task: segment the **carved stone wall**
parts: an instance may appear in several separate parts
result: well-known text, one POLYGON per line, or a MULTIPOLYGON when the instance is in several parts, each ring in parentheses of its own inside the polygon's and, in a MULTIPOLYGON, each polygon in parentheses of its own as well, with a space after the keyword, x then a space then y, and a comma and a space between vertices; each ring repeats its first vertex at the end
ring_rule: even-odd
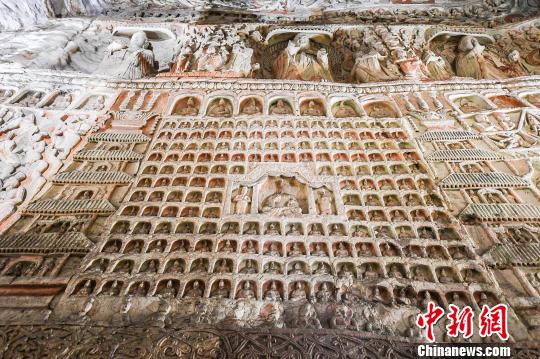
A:
MULTIPOLYGON (((478 314, 483 305, 509 304, 510 340, 523 355, 534 355, 540 332, 540 193, 537 186, 540 120, 538 33, 534 18, 505 28, 391 25, 320 25, 286 27, 266 24, 193 25, 158 22, 151 16, 123 21, 111 14, 98 20, 67 19, 58 23, 50 57, 33 57, 22 46, 12 58, 5 58, 0 77, 0 317, 3 327, 0 352, 10 357, 26 352, 35 356, 139 356, 240 357, 255 354, 284 357, 414 357, 415 345, 425 337, 413 322, 431 301, 443 307, 468 305, 478 314)), ((445 335, 445 321, 439 321, 435 331, 437 341, 460 341, 445 335)), ((476 333, 469 341, 492 342, 476 333)), ((22 31, 20 40, 34 34, 22 31)))

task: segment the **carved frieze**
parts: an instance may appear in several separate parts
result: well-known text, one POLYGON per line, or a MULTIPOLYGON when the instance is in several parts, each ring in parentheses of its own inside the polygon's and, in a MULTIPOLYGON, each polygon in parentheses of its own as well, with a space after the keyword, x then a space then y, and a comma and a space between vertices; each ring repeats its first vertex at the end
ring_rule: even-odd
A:
POLYGON ((87 253, 93 247, 93 243, 82 233, 78 232, 69 232, 65 233, 24 233, 12 235, 4 235, 0 237, 0 252, 5 253, 87 253))
POLYGON ((116 150, 112 151, 106 150, 83 150, 74 155, 74 160, 79 161, 131 161, 133 162, 141 160, 143 156, 140 154, 131 150, 116 150))
POLYGON ((535 222, 540 221, 540 206, 528 204, 500 203, 496 204, 471 204, 466 207, 461 214, 464 217, 468 217, 482 221, 533 221, 535 222))
POLYGON ((63 172, 54 177, 53 182, 60 184, 128 184, 133 181, 133 177, 126 173, 110 171, 106 172, 102 171, 96 172, 72 171, 70 172, 63 172))
POLYGON ((540 265, 540 244, 497 244, 489 249, 483 256, 487 263, 494 266, 503 268, 515 266, 536 266, 540 265))
POLYGON ((531 184, 521 177, 505 173, 489 172, 491 173, 453 173, 443 179, 439 184, 442 188, 471 188, 494 187, 500 188, 519 187, 527 187, 531 184))
POLYGON ((103 199, 76 199, 74 200, 42 200, 36 201, 28 205, 24 212, 30 214, 52 214, 56 215, 65 214, 88 214, 92 213, 99 214, 107 214, 115 211, 115 207, 107 200, 103 199))
POLYGON ((138 133, 126 132, 101 132, 90 135, 88 138, 88 142, 101 142, 124 143, 144 143, 150 140, 146 135, 138 133))
POLYGON ((504 158, 503 155, 497 153, 484 150, 476 149, 457 149, 455 150, 442 150, 436 151, 428 156, 427 159, 429 161, 450 161, 454 162, 465 161, 471 161, 475 160, 479 161, 484 160, 496 160, 504 158))

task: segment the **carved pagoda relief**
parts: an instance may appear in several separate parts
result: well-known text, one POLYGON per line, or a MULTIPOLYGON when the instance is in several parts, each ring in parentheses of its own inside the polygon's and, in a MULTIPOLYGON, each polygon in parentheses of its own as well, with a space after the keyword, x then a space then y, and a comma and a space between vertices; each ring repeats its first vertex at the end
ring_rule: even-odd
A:
MULTIPOLYGON (((0 306, 0 354, 48 356, 177 356, 238 357, 258 355, 277 357, 415 357, 416 344, 426 342, 426 332, 416 324, 432 303, 446 310, 469 307, 477 319, 487 306, 508 305, 509 342, 519 355, 536 355, 540 332, 540 92, 539 27, 535 6, 501 1, 386 3, 311 1, 182 1, 174 6, 160 0, 129 5, 117 0, 92 4, 59 1, 35 18, 35 29, 0 15, 0 29, 24 28, 7 36, 0 48, 0 306)), ((444 319, 434 324, 435 342, 500 343, 499 336, 450 337, 444 319)), ((23 9, 8 9, 6 13, 17 15, 23 9)))

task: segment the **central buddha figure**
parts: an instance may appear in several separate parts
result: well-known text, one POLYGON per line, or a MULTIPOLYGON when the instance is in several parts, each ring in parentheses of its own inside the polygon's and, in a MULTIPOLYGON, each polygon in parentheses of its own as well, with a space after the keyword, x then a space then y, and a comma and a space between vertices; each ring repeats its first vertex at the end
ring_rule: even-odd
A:
POLYGON ((329 67, 328 54, 325 48, 321 48, 317 50, 313 49, 312 43, 308 34, 297 34, 292 41, 290 40, 287 46, 278 56, 274 62, 273 69, 275 75, 277 79, 301 80, 310 81, 333 81, 329 67))
POLYGON ((276 191, 272 194, 264 199, 262 203, 262 213, 267 214, 273 216, 297 216, 302 214, 302 210, 296 197, 284 191, 284 183, 281 179, 276 182, 276 191))

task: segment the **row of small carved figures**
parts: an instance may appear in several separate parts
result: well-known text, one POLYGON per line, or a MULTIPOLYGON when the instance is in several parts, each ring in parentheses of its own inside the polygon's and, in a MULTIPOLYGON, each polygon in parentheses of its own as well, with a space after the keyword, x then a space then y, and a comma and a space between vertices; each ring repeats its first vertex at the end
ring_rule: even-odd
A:
POLYGON ((208 152, 200 153, 193 151, 183 154, 181 152, 170 154, 161 151, 157 152, 152 151, 144 161, 147 162, 176 162, 174 163, 184 162, 188 163, 193 162, 203 163, 218 162, 253 162, 311 162, 316 161, 320 166, 335 163, 349 163, 353 164, 362 163, 376 163, 381 162, 388 163, 401 164, 404 162, 416 162, 422 160, 419 154, 415 151, 379 153, 381 152, 364 153, 352 152, 351 157, 346 151, 333 154, 325 151, 315 152, 297 152, 290 150, 285 153, 279 153, 279 151, 265 151, 255 152, 251 151, 231 153, 221 152, 214 155, 208 152))
MULTIPOLYGON (((311 259, 307 259, 303 243, 290 243, 287 255, 290 259, 277 261, 273 257, 281 257, 281 244, 273 242, 269 245, 264 262, 268 262, 264 267, 264 273, 278 274, 283 273, 282 265, 293 266, 287 270, 288 274, 308 274, 312 271, 305 268, 312 267, 306 262, 314 262, 312 274, 330 274, 337 271, 332 270, 329 262, 323 257, 328 257, 327 243, 313 243, 313 249, 310 253, 311 259)), ((440 246, 431 246, 426 249, 422 247, 420 251, 403 251, 400 247, 392 243, 384 242, 378 247, 379 253, 371 243, 360 243, 358 257, 364 258, 380 256, 395 257, 426 258, 444 260, 450 259, 450 252, 456 255, 456 259, 465 259, 469 250, 465 247, 454 247, 446 249, 440 246)), ((192 254, 212 252, 203 245, 209 245, 211 241, 201 241, 195 251, 190 251, 181 246, 171 251, 175 257, 168 260, 163 270, 157 270, 160 266, 158 259, 150 259, 141 267, 141 271, 148 273, 182 273, 186 267, 186 260, 193 262, 190 272, 208 272, 209 263, 207 258, 194 258, 192 254)), ((5 276, 48 276, 56 266, 56 260, 54 256, 44 258, 41 264, 34 261, 20 260, 16 257, 0 257, 0 273, 5 276)), ((388 264, 387 270, 381 269, 383 275, 398 278, 409 278, 408 271, 398 263, 388 264)), ((352 259, 349 244, 341 241, 334 247, 334 257, 343 260, 352 259)), ((215 268, 209 272, 228 273, 232 272, 233 258, 222 258, 214 263, 215 268), (221 265, 216 264, 221 260, 221 265)), ((105 257, 93 260, 86 270, 105 272, 111 259, 105 257)), ((246 259, 244 267, 236 272, 240 273, 251 274, 259 272, 257 260, 253 259, 246 259)), ((142 252, 142 241, 130 241, 122 253, 131 254, 137 254, 142 252)), ((147 253, 167 253, 163 246, 164 240, 153 241, 148 248, 147 253)), ((118 246, 119 240, 108 241, 102 252, 108 253, 120 253, 118 246)), ((242 252, 248 255, 257 254, 256 241, 247 241, 242 252)), ((225 255, 235 253, 233 246, 235 241, 226 241, 219 253, 225 255)), ((351 263, 341 261, 339 265, 345 265, 355 266, 351 263)), ((126 273, 125 269, 119 272, 126 273)), ((115 267, 114 272, 119 268, 115 267)))
MULTIPOLYGON (((184 208, 191 203, 194 205, 202 201, 203 191, 197 190, 189 192, 188 191, 184 199, 184 192, 174 190, 167 194, 165 201, 165 191, 151 191, 149 195, 144 191, 137 191, 133 193, 129 199, 119 211, 124 216, 155 216, 164 212, 163 207, 180 209, 184 208)), ((437 194, 433 193, 423 196, 414 192, 405 194, 401 200, 400 192, 390 193, 387 192, 382 196, 377 193, 368 193, 362 193, 362 197, 357 194, 346 194, 342 196, 342 202, 347 208, 362 207, 368 209, 378 209, 382 210, 392 207, 407 207, 405 209, 418 206, 444 209, 444 205, 441 198, 437 194)), ((210 192, 206 197, 206 202, 213 204, 220 204, 222 201, 222 192, 210 192)), ((207 205, 200 208, 210 208, 207 205)), ((200 207, 190 207, 198 209, 200 207)), ((165 213, 160 215, 167 216, 165 213)))
POLYGON ((247 240, 239 241, 227 239, 216 241, 209 239, 203 239, 190 241, 186 239, 174 240, 161 239, 146 241, 142 239, 114 239, 108 240, 102 245, 98 245, 98 251, 105 253, 137 254, 148 253, 175 253, 180 254, 211 253, 230 254, 234 253, 259 254, 275 257, 291 257, 302 256, 325 257, 367 257, 372 256, 425 258, 449 260, 452 258, 458 260, 470 258, 475 259, 474 255, 466 246, 457 244, 447 245, 442 242, 436 242, 434 238, 407 239, 407 243, 417 240, 418 244, 410 244, 403 246, 390 239, 380 238, 375 241, 365 241, 365 239, 354 239, 346 241, 339 240, 331 242, 316 240, 299 242, 294 240, 285 242, 279 241, 263 241, 247 240))
POLYGON ((472 305, 480 308, 484 305, 492 305, 500 302, 495 293, 488 290, 479 290, 472 292, 464 289, 446 291, 439 289, 414 289, 410 286, 405 285, 390 287, 376 285, 368 286, 363 286, 362 291, 354 293, 348 290, 344 291, 344 287, 337 287, 332 281, 320 281, 313 284, 303 280, 292 281, 286 284, 276 279, 269 279, 258 286, 255 280, 235 280, 235 290, 231 290, 232 286, 230 279, 223 279, 217 278, 206 285, 205 281, 196 279, 185 282, 175 279, 164 279, 153 285, 148 281, 134 281, 125 285, 124 281, 119 280, 101 281, 101 283, 93 279, 82 279, 75 286, 70 295, 86 297, 96 295, 111 296, 155 296, 167 299, 181 298, 192 299, 198 298, 243 299, 275 301, 288 300, 292 301, 314 299, 314 302, 330 302, 339 298, 352 303, 364 300, 379 302, 388 305, 398 305, 417 306, 425 310, 429 301, 447 307, 451 303, 459 306, 472 305))
MULTIPOLYGON (((408 190, 431 191, 436 188, 435 184, 428 176, 422 175, 415 178, 409 175, 400 175, 395 177, 391 177, 386 174, 378 176, 376 178, 366 177, 363 173, 358 177, 365 177, 349 179, 349 185, 353 181, 358 180, 362 189, 370 189, 389 190, 408 190)), ((218 189, 226 187, 226 178, 220 177, 212 177, 207 179, 205 176, 190 177, 176 177, 164 175, 143 175, 134 186, 140 188, 157 188, 164 187, 163 189, 170 187, 186 187, 218 189)), ((328 176, 332 175, 330 167, 322 167, 319 172, 319 175, 328 176)), ((353 177, 348 174, 344 177, 353 177)))
MULTIPOLYGON (((264 150, 269 152, 300 151, 313 151, 306 153, 321 154, 328 150, 332 154, 349 153, 358 156, 365 154, 372 155, 399 153, 409 153, 403 151, 410 151, 416 147, 409 142, 402 140, 398 141, 382 140, 380 144, 375 140, 366 140, 348 139, 344 141, 340 139, 328 140, 311 140, 288 138, 277 140, 279 139, 260 140, 246 140, 226 141, 202 140, 195 142, 186 140, 184 141, 175 141, 159 142, 161 139, 151 146, 152 150, 157 150, 161 152, 171 153, 175 152, 179 154, 201 151, 208 151, 207 154, 215 154, 221 151, 225 154, 232 150, 236 152, 249 151, 250 153, 264 150)), ((458 148, 462 149, 464 145, 460 144, 458 148)), ((201 159, 212 159, 209 157, 204 157, 201 159)), ((473 147, 466 145, 469 148, 473 147)))
MULTIPOLYGON (((435 187, 434 182, 421 170, 419 170, 417 164, 413 164, 407 168, 405 164, 402 163, 389 166, 385 165, 363 166, 356 167, 356 172, 349 166, 338 166, 334 172, 334 165, 320 166, 316 171, 317 175, 322 176, 338 176, 342 183, 348 183, 348 185, 340 187, 347 190, 360 189, 373 189, 390 190, 394 189, 405 190, 433 190, 435 187), (345 182, 343 177, 354 177, 347 179, 350 181, 345 182), (359 186, 355 185, 356 180, 361 184, 359 186)), ((163 174, 142 174, 136 184, 137 187, 165 187, 169 186, 182 187, 192 187, 225 188, 225 179, 222 174, 203 174, 197 173, 191 176, 179 176, 163 174)), ((232 167, 230 175, 243 175, 245 171, 245 166, 240 165, 232 167)))
MULTIPOLYGON (((306 276, 313 278, 317 276, 328 277, 341 277, 347 275, 360 280, 377 280, 387 278, 393 278, 401 282, 408 280, 420 282, 430 282, 444 284, 448 284, 465 282, 470 283, 486 283, 486 277, 475 263, 459 265, 459 271, 440 261, 426 264, 425 260, 412 261, 408 258, 406 264, 398 262, 382 263, 372 261, 376 258, 363 258, 361 262, 354 263, 351 258, 341 258, 337 261, 333 262, 323 258, 312 258, 308 259, 298 258, 277 261, 273 258, 262 258, 245 256, 224 258, 200 258, 194 257, 178 258, 177 256, 169 259, 157 258, 124 257, 119 259, 102 257, 95 258, 86 267, 84 271, 90 274, 105 273, 121 276, 142 274, 144 276, 168 276, 189 273, 196 276, 235 275, 265 275, 270 276, 277 275, 295 278, 306 276)), ((388 260, 402 260, 402 257, 388 260)))
MULTIPOLYGON (((264 224, 264 231, 259 231, 259 222, 246 222, 242 232, 240 222, 226 222, 222 223, 201 221, 197 223, 189 221, 178 222, 174 221, 167 221, 156 223, 152 223, 148 221, 142 221, 137 217, 127 217, 114 223, 110 230, 110 234, 130 234, 137 235, 160 234, 178 234, 227 235, 262 235, 274 236, 293 235, 304 235, 292 233, 301 233, 302 227, 298 228, 298 224, 292 223, 288 230, 282 229, 282 223, 275 221, 269 221, 264 224), (177 227, 174 231, 172 226, 177 227), (218 224, 221 228, 218 231, 218 224)), ((383 222, 390 222, 384 220, 377 221, 381 230, 373 236, 380 238, 397 238, 409 240, 416 238, 437 239, 435 235, 428 235, 429 229, 433 223, 425 220, 417 221, 423 223, 411 223, 404 221, 393 224, 396 229, 395 236, 391 229, 383 222), (412 231, 412 224, 421 225, 426 228, 417 235, 412 231)), ((320 223, 308 223, 307 236, 364 237, 370 237, 369 233, 365 233, 364 225, 352 225, 348 228, 342 223, 331 223, 327 225, 320 223)), ((444 238, 440 235, 440 240, 460 240, 460 236, 448 236, 444 238)), ((443 226, 453 222, 443 218, 437 225, 443 226)))
MULTIPOLYGON (((234 166, 238 167, 239 163, 230 163, 233 162, 243 162, 236 158, 232 161, 232 157, 218 163, 208 164, 204 162, 213 162, 210 160, 196 161, 190 156, 181 159, 176 156, 167 156, 164 162, 158 159, 164 156, 151 156, 155 153, 151 153, 148 158, 143 161, 145 165, 142 174, 148 174, 152 175, 161 174, 198 174, 202 175, 209 174, 235 174, 244 173, 244 164, 237 170, 234 166), (202 162, 196 165, 192 162, 202 162)), ((426 165, 423 161, 414 159, 405 161, 396 160, 392 157, 378 161, 374 161, 375 157, 369 160, 364 160, 364 154, 352 154, 352 161, 346 160, 342 158, 343 153, 337 153, 332 156, 328 153, 322 153, 314 156, 310 153, 300 153, 300 159, 307 158, 311 159, 316 158, 318 163, 325 162, 324 165, 329 165, 333 167, 332 162, 366 162, 366 165, 358 168, 367 174, 371 174, 369 162, 397 162, 390 166, 391 171, 385 170, 372 171, 375 173, 382 172, 381 174, 390 172, 401 173, 427 173, 426 165), (327 156, 333 157, 335 161, 329 160, 325 160, 327 156), (302 157, 303 154, 308 157, 302 157)), ((381 166, 387 168, 385 164, 379 164, 377 167, 381 166)), ((278 154, 269 153, 273 156, 278 154)))
POLYGON ((291 116, 298 115, 315 118, 320 117, 350 118, 361 117, 384 118, 398 118, 398 113, 394 110, 391 101, 378 101, 367 104, 363 107, 358 106, 353 99, 350 98, 336 103, 327 111, 326 106, 323 100, 319 98, 302 99, 297 110, 293 110, 294 104, 294 100, 281 98, 272 100, 267 106, 267 110, 263 111, 263 106, 261 100, 255 97, 249 97, 244 99, 240 105, 238 111, 234 111, 232 100, 222 97, 211 97, 208 102, 206 109, 201 110, 201 99, 194 97, 184 97, 175 100, 171 115, 186 116, 190 117, 204 115, 209 117, 222 118, 227 118, 241 116, 262 116, 266 115, 281 116, 291 116))
MULTIPOLYGON (((408 193, 403 191, 386 192, 382 195, 378 193, 372 193, 368 192, 361 195, 354 193, 342 194, 342 201, 345 206, 366 206, 375 207, 379 206, 392 207, 397 207, 404 206, 408 207, 425 206, 444 207, 443 203, 439 195, 433 193, 422 196, 422 195, 412 191, 408 193)), ((203 194, 204 190, 195 190, 190 192, 177 191, 169 189, 161 191, 151 191, 137 190, 132 193, 125 204, 142 206, 158 202, 178 202, 196 203, 203 202, 203 194)), ((223 203, 223 192, 219 191, 212 191, 207 193, 204 199, 204 203, 217 204, 223 203)), ((341 181, 342 191, 354 191, 354 182, 348 181, 341 181)), ((367 190, 367 188, 362 189, 367 190)))
POLYGON ((365 141, 361 144, 377 141, 398 144, 409 140, 409 136, 399 126, 393 130, 386 129, 384 130, 370 128, 344 129, 311 130, 307 129, 283 130, 270 131, 264 130, 237 131, 227 130, 218 131, 214 130, 203 131, 193 130, 184 130, 180 131, 170 130, 162 130, 156 134, 156 141, 176 141, 172 143, 185 143, 189 140, 193 141, 214 143, 218 142, 233 143, 250 139, 247 143, 264 143, 279 140, 287 140, 300 142, 305 141, 326 141, 326 145, 336 141, 343 141, 348 143, 352 141, 365 141))
POLYGON ((280 122, 276 121, 255 121, 249 124, 241 121, 200 121, 184 122, 174 121, 164 122, 163 126, 159 127, 156 138, 175 139, 185 139, 193 137, 197 139, 210 138, 220 138, 228 139, 241 137, 252 138, 303 137, 315 137, 340 139, 347 138, 351 140, 384 140, 388 139, 399 140, 406 140, 408 136, 400 121, 319 121, 294 120, 290 121, 286 120, 280 122))
POLYGON ((50 275, 57 265, 57 258, 54 256, 49 256, 42 259, 41 262, 35 261, 21 260, 20 258, 13 256, 8 256, 4 257, 0 257, 0 276, 7 276, 19 277, 26 276, 45 276, 50 275))
MULTIPOLYGON (((291 129, 312 131, 314 129, 327 129, 344 130, 363 129, 362 134, 379 133, 392 133, 394 128, 400 129, 399 123, 396 119, 378 120, 363 119, 359 120, 349 119, 351 118, 330 120, 312 119, 311 120, 294 118, 277 119, 273 118, 248 120, 243 119, 233 120, 229 119, 219 120, 212 118, 201 119, 194 119, 190 121, 172 120, 167 119, 162 121, 163 124, 159 130, 205 130, 209 129, 218 130, 228 129, 237 131, 246 129, 253 130, 264 129, 265 131, 269 129, 274 129, 280 133, 291 129)), ((403 133, 402 129, 397 131, 403 133)))
MULTIPOLYGON (((137 229, 137 227, 131 232, 134 234, 142 234, 141 231, 148 233, 145 228, 149 226, 144 220, 149 220, 153 218, 199 218, 199 234, 218 234, 217 230, 218 224, 214 222, 204 222, 205 219, 220 219, 222 210, 218 207, 210 207, 206 208, 201 212, 200 208, 196 206, 189 206, 181 209, 177 206, 167 206, 161 212, 158 206, 148 206, 140 214, 138 206, 129 206, 120 214, 119 219, 136 219, 140 221, 142 227, 137 229)), ((384 207, 376 208, 371 210, 355 209, 347 210, 346 215, 348 220, 361 222, 365 221, 403 223, 413 222, 452 223, 452 218, 445 210, 427 210, 423 207, 419 209, 414 209, 409 211, 400 209, 388 210, 383 210, 384 207)), ((267 235, 277 235, 288 234, 281 231, 279 222, 272 221, 267 223, 262 234, 267 235)), ((221 225, 219 233, 226 234, 240 233, 238 222, 228 222, 221 225)), ((347 235, 338 223, 331 225, 327 232, 329 236, 343 236, 347 235)), ((177 223, 167 222, 163 222, 158 233, 172 233, 172 227, 177 223)), ((325 235, 323 231, 318 232, 312 231, 311 235, 325 235)), ((320 212, 311 214, 332 215, 336 213, 324 213, 320 212)), ((249 213, 234 213, 237 215, 249 215, 249 213)), ((178 226, 176 232, 178 233, 178 226)))
MULTIPOLYGON (((407 141, 385 140, 360 140, 356 139, 338 140, 309 140, 289 138, 279 140, 274 138, 264 140, 244 140, 212 141, 214 140, 198 141, 181 140, 162 142, 158 141, 150 147, 151 149, 169 153, 175 152, 182 153, 189 151, 209 151, 213 153, 220 151, 256 151, 267 150, 272 151, 303 150, 311 150, 317 153, 330 150, 332 154, 345 151, 345 153, 349 153, 353 151, 362 151, 361 154, 365 153, 370 154, 379 151, 401 151, 415 149, 414 145, 407 141)), ((455 145, 462 149, 462 145, 455 145)))

